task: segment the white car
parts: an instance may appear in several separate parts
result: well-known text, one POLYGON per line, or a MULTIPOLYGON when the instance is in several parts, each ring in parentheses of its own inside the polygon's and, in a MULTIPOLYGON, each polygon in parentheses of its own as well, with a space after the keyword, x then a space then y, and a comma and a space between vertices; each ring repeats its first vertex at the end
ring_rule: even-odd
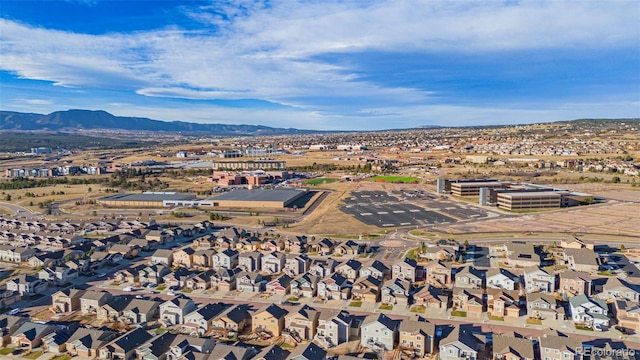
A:
POLYGON ((124 291, 130 292, 133 291, 133 288, 130 286, 123 288, 123 292, 124 291))
POLYGON ((167 295, 172 296, 176 295, 175 294, 173 291, 169 291, 168 293, 167 291, 167 295))
POLYGON ((97 274, 98 279, 99 278, 102 278, 106 276, 106 273, 101 273, 97 274))

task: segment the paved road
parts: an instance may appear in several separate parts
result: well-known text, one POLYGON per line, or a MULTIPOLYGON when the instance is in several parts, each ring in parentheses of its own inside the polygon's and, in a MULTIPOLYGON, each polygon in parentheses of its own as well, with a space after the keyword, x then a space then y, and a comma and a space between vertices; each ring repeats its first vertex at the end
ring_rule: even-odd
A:
POLYGON ((0 202, 0 207, 4 207, 4 208, 8 209, 17 215, 21 215, 27 217, 34 217, 38 214, 29 209, 16 204, 4 202, 0 202))

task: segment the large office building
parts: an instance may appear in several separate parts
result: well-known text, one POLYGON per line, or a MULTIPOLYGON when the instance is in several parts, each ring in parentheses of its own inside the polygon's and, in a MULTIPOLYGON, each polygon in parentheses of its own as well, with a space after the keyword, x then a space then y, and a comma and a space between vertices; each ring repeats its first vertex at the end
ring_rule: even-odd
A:
POLYGON ((509 210, 544 209, 542 208, 558 208, 568 206, 568 200, 567 196, 570 195, 570 191, 523 191, 513 190, 515 191, 497 192, 497 207, 509 210))
POLYGON ((213 170, 282 170, 286 169, 286 161, 264 160, 244 160, 242 161, 217 161, 212 163, 213 170))
POLYGON ((462 197, 479 196, 481 188, 494 189, 500 189, 509 187, 510 183, 492 179, 474 179, 472 180, 465 180, 445 181, 444 187, 446 192, 448 190, 452 195, 462 197))

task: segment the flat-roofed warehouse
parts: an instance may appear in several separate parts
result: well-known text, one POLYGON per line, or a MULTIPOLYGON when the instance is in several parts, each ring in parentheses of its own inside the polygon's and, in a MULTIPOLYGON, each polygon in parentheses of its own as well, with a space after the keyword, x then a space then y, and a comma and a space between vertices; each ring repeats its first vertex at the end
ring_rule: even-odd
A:
POLYGON ((239 189, 230 191, 207 200, 213 202, 213 206, 243 208, 283 208, 290 205, 303 196, 308 193, 308 190, 290 189, 275 189, 271 190, 261 189, 239 189))
POLYGON ((117 194, 105 197, 98 200, 99 203, 106 206, 119 207, 163 207, 164 201, 188 201, 196 199, 196 195, 194 194, 169 192, 146 192, 142 193, 117 194))

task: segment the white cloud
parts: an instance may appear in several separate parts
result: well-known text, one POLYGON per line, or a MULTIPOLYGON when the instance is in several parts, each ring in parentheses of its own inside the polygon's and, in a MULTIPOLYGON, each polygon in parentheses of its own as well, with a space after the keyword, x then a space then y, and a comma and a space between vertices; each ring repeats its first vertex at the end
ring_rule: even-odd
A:
POLYGON ((31 105, 52 105, 53 103, 52 101, 43 99, 14 99, 14 102, 31 105))
MULTIPOLYGON (((354 103, 366 105, 352 105, 351 114, 379 111, 383 114, 411 114, 408 106, 427 101, 433 93, 407 87, 387 87, 361 80, 353 64, 341 66, 311 59, 315 56, 333 52, 386 51, 420 52, 451 51, 474 53, 524 49, 554 49, 577 48, 598 49, 612 47, 636 47, 640 36, 637 20, 640 14, 640 2, 594 2, 526 2, 511 5, 500 2, 389 1, 359 2, 276 2, 267 8, 256 1, 222 6, 218 3, 197 9, 182 7, 186 13, 204 24, 201 30, 189 31, 173 28, 124 34, 88 35, 40 28, 0 18, 0 51, 2 55, 1 69, 13 72, 23 78, 49 81, 61 86, 124 90, 146 96, 194 99, 257 99, 292 106, 314 115, 313 119, 326 119, 326 126, 343 121, 338 112, 354 103), (337 106, 321 105, 318 98, 333 98, 337 106), (389 104, 391 111, 370 110, 378 104, 389 104)), ((300 116, 284 113, 277 113, 284 118, 300 116)))

